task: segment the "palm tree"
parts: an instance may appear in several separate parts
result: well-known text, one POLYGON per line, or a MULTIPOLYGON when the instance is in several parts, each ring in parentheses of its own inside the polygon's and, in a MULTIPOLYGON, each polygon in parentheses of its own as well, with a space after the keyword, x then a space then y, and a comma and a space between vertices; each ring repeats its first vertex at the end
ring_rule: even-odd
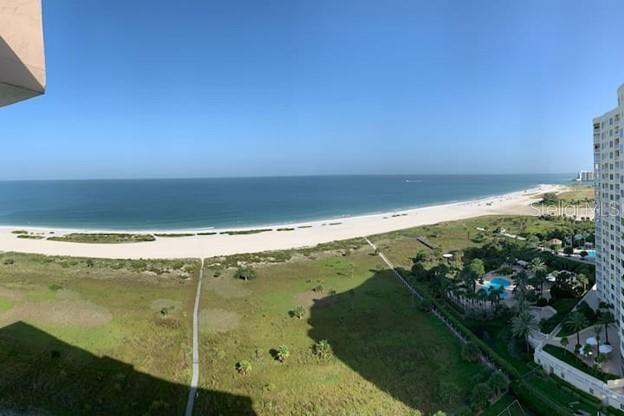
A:
POLYGON ((599 346, 600 348, 600 335, 602 331, 602 330, 599 326, 595 326, 597 327, 594 327, 594 330, 596 342, 596 355, 599 355, 600 353, 599 346))
POLYGON ((483 288, 480 288, 476 293, 477 298, 480 304, 482 305, 483 311, 485 311, 485 302, 488 296, 488 292, 483 288))
POLYGON ((526 311, 523 311, 517 316, 513 318, 511 323, 512 327, 511 328, 513 336, 517 338, 525 338, 527 352, 530 351, 529 342, 530 331, 537 328, 537 323, 535 319, 531 314, 526 311))
POLYGON ((528 292, 528 287, 527 289, 528 281, 528 275, 524 272, 519 272, 515 277, 516 286, 514 290, 518 295, 520 299, 525 299, 528 292))
POLYGON ((501 298, 502 292, 505 290, 501 287, 497 287, 495 288, 491 288, 488 294, 488 300, 489 300, 491 305, 493 305, 496 310, 498 306, 501 298))
POLYGON ((543 284, 545 280, 546 276, 547 269, 545 263, 540 257, 535 257, 537 258, 533 258, 529 266, 529 270, 534 274, 535 280, 539 283, 540 291, 540 297, 542 296, 543 288, 543 284))
POLYGON ((581 273, 576 276, 576 281, 582 286, 583 290, 583 292, 585 292, 587 284, 589 283, 589 279, 588 278, 585 274, 581 273))
POLYGON ((576 332, 577 340, 577 346, 580 345, 580 331, 586 327, 587 327, 589 323, 586 317, 581 312, 575 311, 569 315, 565 322, 565 327, 572 331, 576 332))
POLYGON ((568 337, 564 336, 560 339, 560 343, 563 348, 567 351, 567 347, 569 343, 568 337))
POLYGON ((599 311, 598 318, 597 322, 604 325, 604 329, 605 339, 606 343, 609 344, 608 333, 608 329, 615 321, 614 314, 610 310, 605 308, 599 311))

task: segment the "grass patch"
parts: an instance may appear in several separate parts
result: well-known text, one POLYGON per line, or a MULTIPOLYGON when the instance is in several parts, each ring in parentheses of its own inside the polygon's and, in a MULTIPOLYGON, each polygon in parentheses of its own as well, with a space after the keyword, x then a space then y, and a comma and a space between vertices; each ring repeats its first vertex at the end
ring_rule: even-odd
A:
POLYGON ((55 241, 81 243, 115 244, 124 243, 133 243, 154 241, 155 237, 150 234, 137 234, 115 233, 72 233, 61 236, 48 237, 48 240, 55 241))
POLYGON ((19 234, 18 233, 17 238, 22 239, 31 239, 40 240, 45 238, 45 237, 41 235, 31 234, 19 234))
POLYGON ((256 229, 244 230, 226 231, 220 232, 220 234, 229 235, 246 235, 255 234, 272 231, 273 230, 269 228, 266 228, 262 229, 256 229))
MULTIPOLYGON (((202 305, 209 305, 211 311, 204 311, 207 320, 223 321, 215 310, 238 314, 240 319, 235 327, 227 318, 227 331, 203 331, 201 337, 201 373, 215 375, 199 382, 205 388, 215 386, 227 393, 250 398, 257 414, 304 414, 327 415, 356 413, 360 415, 391 414, 410 414, 415 408, 428 413, 441 409, 455 411, 462 407, 472 385, 472 378, 483 369, 478 365, 462 361, 458 342, 434 317, 415 308, 408 294, 389 271, 370 271, 378 266, 378 259, 364 249, 350 252, 349 256, 331 255, 336 245, 329 245, 329 252, 311 251, 309 257, 301 257, 301 252, 291 252, 299 261, 260 265, 250 262, 258 274, 258 278, 250 281, 238 281, 227 276, 208 278, 201 299, 202 305), (457 383, 460 392, 459 397, 451 403, 445 403, 437 396, 440 381, 457 383), (314 344, 325 339, 331 347, 331 357, 321 360, 314 354, 314 344), (279 345, 287 345, 290 355, 282 364, 273 357, 279 345), (236 364, 243 361, 249 362, 251 369, 242 376, 237 370, 236 364), (292 310, 305 304, 303 319, 292 318, 292 310), (349 394, 335 394, 341 386, 348 386, 349 394), (302 294, 311 294, 310 303, 301 299, 302 294), (250 291, 239 297, 237 290, 250 291), (235 288, 229 287, 230 283, 237 283, 235 288)), ((236 404, 212 401, 200 392, 197 402, 198 410, 207 414, 239 414, 241 410, 236 404)), ((233 263, 231 259, 217 259, 222 263, 233 263)))
POLYGON ((188 265, 190 275, 197 275, 199 262, 190 260, 181 263, 163 260, 145 264, 160 268, 164 272, 160 276, 133 268, 125 261, 46 256, 12 253, 2 253, 0 261, 7 256, 14 260, 10 267, 0 267, 0 366, 3 370, 0 385, 0 408, 37 408, 56 415, 95 414, 135 415, 139 414, 164 415, 183 414, 190 373, 191 324, 189 319, 192 309, 195 287, 192 281, 178 278, 179 266, 188 265), (163 308, 169 309, 166 317, 160 313, 163 308), (118 400, 122 393, 125 400, 118 400))
POLYGON ((185 237, 194 236, 197 234, 193 233, 155 233, 154 236, 159 237, 169 238, 169 237, 173 238, 178 237, 185 237))

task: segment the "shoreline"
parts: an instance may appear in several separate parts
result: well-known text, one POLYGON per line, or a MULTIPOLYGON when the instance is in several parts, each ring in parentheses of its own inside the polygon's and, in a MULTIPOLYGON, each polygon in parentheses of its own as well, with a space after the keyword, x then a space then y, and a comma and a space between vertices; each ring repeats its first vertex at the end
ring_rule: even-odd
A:
POLYGON ((307 220, 300 220, 289 222, 263 223, 248 225, 240 225, 191 228, 124 228, 88 227, 74 227, 35 225, 0 224, 0 232, 7 229, 16 230, 24 230, 36 233, 47 233, 51 231, 57 234, 77 233, 94 234, 162 234, 216 232, 235 231, 240 231, 269 228, 295 227, 348 220, 369 218, 370 217, 389 216, 406 213, 423 209, 484 202, 494 199, 507 197, 521 194, 525 195, 529 194, 550 192, 552 188, 557 192, 569 185, 557 184, 540 184, 531 188, 523 189, 502 194, 494 194, 466 200, 454 200, 438 203, 420 205, 404 208, 398 208, 385 211, 376 211, 359 214, 348 214, 341 216, 314 218, 307 220))
POLYGON ((168 230, 104 230, 17 226, 0 226, 0 252, 19 252, 36 254, 102 258, 146 259, 165 258, 203 258, 238 254, 301 248, 334 241, 356 238, 420 226, 487 215, 538 215, 537 209, 530 207, 540 194, 547 192, 558 192, 565 189, 566 185, 540 185, 535 187, 510 193, 471 200, 372 214, 293 223, 283 223, 264 226, 215 228, 195 230, 184 229, 168 230), (217 233, 269 229, 265 232, 233 235, 224 234, 156 237, 155 241, 123 243, 84 243, 52 241, 45 239, 18 238, 12 231, 23 230, 45 236, 61 236, 68 233, 151 234, 199 233, 204 232, 217 233), (278 231, 281 227, 289 230, 278 231))

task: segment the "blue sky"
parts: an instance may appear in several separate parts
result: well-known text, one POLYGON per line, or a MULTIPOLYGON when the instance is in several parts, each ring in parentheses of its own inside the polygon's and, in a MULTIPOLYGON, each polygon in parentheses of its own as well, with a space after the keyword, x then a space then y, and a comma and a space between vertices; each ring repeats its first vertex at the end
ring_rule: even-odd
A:
POLYGON ((624 2, 618 0, 593 2, 566 0, 512 1, 388 1, 348 0, 284 1, 132 0, 44 0, 48 87, 46 96, 0 109, 0 179, 67 178, 186 177, 358 173, 480 173, 569 172, 592 166, 591 118, 616 106, 616 88, 624 82, 624 55, 622 51, 624 2))

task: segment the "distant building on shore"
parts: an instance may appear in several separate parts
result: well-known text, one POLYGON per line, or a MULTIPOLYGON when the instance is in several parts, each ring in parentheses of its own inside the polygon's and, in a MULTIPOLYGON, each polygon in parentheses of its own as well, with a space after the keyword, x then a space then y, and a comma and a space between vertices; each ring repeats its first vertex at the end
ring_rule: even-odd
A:
POLYGON ((0 0, 0 106, 7 105, 43 94, 45 90, 46 76, 45 68, 41 0, 0 0))
POLYGON ((593 182, 594 180, 594 173, 595 172, 591 171, 580 170, 576 179, 574 179, 578 182, 593 182))
MULTIPOLYGON (((620 329, 624 328, 624 293, 624 284, 622 280, 624 269, 624 255, 622 249, 622 205, 624 190, 624 141, 623 133, 624 122, 624 84, 618 88, 618 107, 593 120, 593 140, 595 179, 594 183, 596 202, 595 228, 596 262, 596 285, 599 299, 613 305, 616 324, 620 329)), ((619 331, 621 335, 619 349, 624 356, 624 333, 619 331)))

